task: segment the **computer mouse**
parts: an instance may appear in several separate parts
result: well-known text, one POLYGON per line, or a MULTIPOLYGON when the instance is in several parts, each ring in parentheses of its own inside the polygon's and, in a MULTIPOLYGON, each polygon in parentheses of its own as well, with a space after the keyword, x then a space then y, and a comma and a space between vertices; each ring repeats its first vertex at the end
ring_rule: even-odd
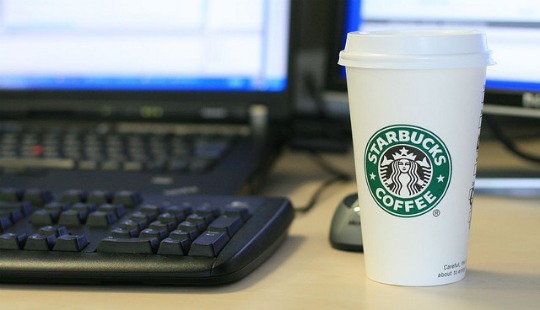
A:
POLYGON ((331 224, 329 237, 331 245, 336 249, 348 251, 363 252, 363 247, 361 227, 358 199, 358 194, 354 193, 346 196, 338 205, 334 213, 331 224))

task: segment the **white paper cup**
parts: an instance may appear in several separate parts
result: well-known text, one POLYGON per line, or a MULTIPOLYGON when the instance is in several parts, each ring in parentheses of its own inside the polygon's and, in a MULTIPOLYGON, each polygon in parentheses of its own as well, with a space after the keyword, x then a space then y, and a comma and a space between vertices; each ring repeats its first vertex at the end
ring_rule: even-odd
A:
POLYGON ((366 271, 369 278, 378 282, 397 285, 418 286, 447 284, 464 278, 466 270, 468 237, 471 218, 478 141, 485 80, 486 66, 493 64, 484 34, 476 31, 452 30, 414 31, 408 30, 392 32, 350 33, 347 38, 346 47, 340 54, 339 64, 346 66, 348 91, 362 227, 366 271))

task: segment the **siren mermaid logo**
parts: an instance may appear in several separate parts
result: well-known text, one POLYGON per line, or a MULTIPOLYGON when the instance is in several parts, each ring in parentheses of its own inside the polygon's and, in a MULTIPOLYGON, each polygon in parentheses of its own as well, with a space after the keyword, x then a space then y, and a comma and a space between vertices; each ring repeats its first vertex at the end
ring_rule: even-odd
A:
POLYGON ((371 195, 383 210, 393 215, 401 217, 413 217, 421 215, 433 209, 441 200, 445 194, 451 179, 451 160, 450 155, 444 143, 433 133, 420 127, 408 125, 397 125, 383 128, 373 135, 366 146, 365 164, 366 178, 371 195))

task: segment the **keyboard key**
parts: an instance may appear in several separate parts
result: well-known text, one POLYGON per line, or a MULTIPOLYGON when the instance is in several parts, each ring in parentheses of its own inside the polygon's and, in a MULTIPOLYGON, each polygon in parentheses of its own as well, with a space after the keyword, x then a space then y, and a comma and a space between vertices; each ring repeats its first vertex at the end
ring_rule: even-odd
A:
POLYGON ((194 209, 193 213, 207 218, 211 221, 216 218, 220 215, 221 211, 218 207, 206 206, 201 206, 194 209))
POLYGON ((248 207, 240 203, 236 203, 235 205, 234 203, 230 205, 225 207, 224 210, 223 214, 227 216, 239 216, 244 222, 248 220, 249 219, 251 215, 248 207))
POLYGON ((174 228, 178 225, 178 217, 170 213, 166 212, 166 213, 161 214, 157 217, 157 221, 167 226, 169 230, 173 229, 174 228))
POLYGON ((222 156, 226 151, 229 147, 230 141, 219 139, 214 140, 210 139, 204 140, 202 139, 196 142, 194 153, 198 155, 205 158, 218 158, 222 156))
POLYGON ((135 211, 131 213, 128 218, 131 220, 139 222, 140 221, 144 221, 148 223, 154 221, 157 217, 157 215, 155 214, 150 214, 144 213, 140 211, 135 211))
POLYGON ((82 170, 97 170, 98 168, 98 162, 95 160, 79 160, 77 164, 78 168, 82 170))
POLYGON ((164 255, 178 255, 183 256, 189 254, 189 248, 191 241, 186 235, 184 238, 167 238, 161 241, 157 254, 164 255))
POLYGON ((125 208, 129 208, 129 209, 133 208, 138 205, 142 202, 142 198, 140 194, 141 193, 130 191, 122 191, 115 193, 112 202, 114 204, 120 204, 124 205, 125 208))
POLYGON ((213 217, 209 215, 206 216, 202 215, 194 214, 192 214, 188 216, 185 221, 199 225, 203 229, 205 229, 210 222, 213 221, 213 217))
POLYGON ((20 234, 12 233, 7 233, 0 235, 0 249, 5 250, 18 250, 23 249, 25 243, 27 239, 27 234, 25 233, 20 234))
POLYGON ((10 214, 11 211, 16 210, 20 210, 21 208, 21 203, 17 202, 12 202, 0 201, 0 215, 6 215, 10 214))
POLYGON ((4 210, 0 210, 0 217, 4 217, 9 219, 12 223, 16 223, 17 222, 24 217, 23 213, 19 210, 14 210, 10 211, 4 210))
POLYGON ((152 218, 156 217, 160 214, 164 212, 165 208, 161 206, 152 205, 148 204, 145 204, 140 207, 139 211, 150 216, 152 218))
POLYGON ((83 211, 69 210, 68 210, 61 213, 58 222, 59 225, 70 226, 80 226, 85 223, 88 213, 83 211))
POLYGON ((197 256, 216 257, 225 246, 229 240, 229 238, 226 232, 214 232, 208 231, 201 235, 192 243, 191 248, 189 254, 191 256, 197 256))
POLYGON ((5 158, 0 161, 0 168, 21 169, 33 168, 36 169, 71 169, 75 168, 75 161, 65 158, 32 158, 33 154, 30 153, 28 157, 12 158, 5 158))
POLYGON ((46 226, 39 228, 38 233, 41 235, 47 236, 49 235, 53 235, 56 237, 62 236, 63 235, 67 235, 68 233, 66 228, 62 226, 46 226))
POLYGON ((163 160, 159 160, 155 159, 157 160, 150 161, 146 163, 146 169, 149 171, 159 172, 166 171, 167 163, 167 161, 162 159, 163 160))
POLYGON ((79 252, 83 250, 89 243, 87 239, 84 235, 62 235, 57 238, 54 246, 53 251, 75 252, 79 252))
POLYGON ((53 196, 51 192, 47 190, 35 189, 28 189, 24 192, 22 200, 30 203, 34 206, 42 206, 52 201, 53 200, 53 196))
POLYGON ((116 222, 117 222, 118 218, 114 212, 112 212, 96 211, 90 214, 89 213, 86 224, 91 227, 107 227, 116 222))
POLYGON ((98 205, 104 204, 108 204, 112 203, 113 195, 113 193, 109 191, 105 191, 95 190, 97 191, 92 191, 88 194, 87 201, 88 203, 92 203, 98 205))
POLYGON ((123 169, 127 171, 142 171, 144 166, 143 162, 139 161, 130 161, 123 163, 123 169))
POLYGON ((187 205, 172 205, 174 206, 167 207, 165 211, 166 212, 175 216, 178 222, 180 222, 184 221, 186 217, 192 214, 193 210, 191 206, 187 205))
POLYGON ((178 158, 174 159, 171 159, 167 164, 167 169, 172 172, 186 172, 189 167, 189 160, 188 160, 184 158, 178 158))
POLYGON ((32 213, 32 207, 30 203, 26 202, 8 202, 0 201, 0 215, 5 214, 9 214, 14 211, 20 211, 22 215, 26 216, 32 213))
POLYGON ((70 203, 58 202, 49 202, 51 203, 47 203, 44 207, 45 210, 50 211, 56 211, 61 212, 66 210, 70 208, 71 204, 70 203))
POLYGON ((0 232, 2 232, 4 231, 11 226, 12 226, 13 223, 12 222, 8 216, 2 216, 4 217, 0 217, 0 232))
POLYGON ((128 220, 123 220, 119 225, 120 228, 131 229, 135 229, 139 231, 143 230, 143 229, 147 228, 148 224, 149 223, 145 220, 140 220, 130 219, 126 219, 128 220))
POLYGON ((162 230, 148 228, 143 230, 142 230, 139 235, 139 238, 154 238, 160 241, 165 238, 168 234, 168 231, 164 229, 162 230))
POLYGON ((119 227, 112 230, 111 235, 111 237, 120 238, 129 238, 136 237, 138 236, 140 232, 138 229, 132 228, 123 228, 119 227))
POLYGON ((41 209, 36 211, 32 214, 30 222, 34 225, 37 226, 49 225, 56 224, 60 216, 61 211, 56 211, 52 210, 52 211, 41 209))
POLYGON ((73 189, 75 190, 70 190, 63 192, 59 200, 60 202, 71 203, 85 202, 87 197, 87 192, 83 190, 77 190, 73 189))
POLYGON ((207 229, 210 231, 214 231, 219 232, 223 231, 227 233, 230 238, 242 227, 243 223, 242 219, 237 216, 233 217, 221 216, 218 218, 209 225, 207 229))
POLYGON ((177 224, 176 221, 169 223, 164 223, 160 221, 154 221, 149 224, 148 228, 156 230, 161 230, 169 232, 170 231, 176 228, 177 224))
POLYGON ((126 213, 126 211, 123 205, 119 204, 103 204, 97 207, 97 211, 100 211, 109 213, 113 213, 119 218, 123 217, 126 213))
POLYGON ((119 238, 109 237, 100 241, 97 250, 98 252, 109 253, 119 253, 142 254, 152 254, 156 253, 158 246, 158 242, 157 238, 119 238))
POLYGON ((21 201, 23 195, 23 191, 13 188, 1 188, 0 191, 0 201, 11 202, 16 202, 21 201))
POLYGON ((169 234, 169 238, 178 239, 182 239, 185 237, 189 238, 190 242, 196 239, 201 233, 201 232, 195 229, 178 229, 173 231, 169 234))
POLYGON ((102 163, 101 168, 104 170, 120 170, 121 166, 121 163, 118 161, 112 160, 108 160, 103 162, 102 163))
POLYGON ((24 250, 43 251, 47 251, 52 250, 53 247, 56 241, 56 236, 52 235, 41 235, 37 233, 28 236, 24 248, 24 250))
POLYGON ((186 221, 181 222, 177 227, 177 229, 182 230, 186 230, 188 231, 195 230, 199 232, 201 232, 205 230, 207 226, 206 225, 205 221, 198 221, 198 222, 186 220, 186 221))

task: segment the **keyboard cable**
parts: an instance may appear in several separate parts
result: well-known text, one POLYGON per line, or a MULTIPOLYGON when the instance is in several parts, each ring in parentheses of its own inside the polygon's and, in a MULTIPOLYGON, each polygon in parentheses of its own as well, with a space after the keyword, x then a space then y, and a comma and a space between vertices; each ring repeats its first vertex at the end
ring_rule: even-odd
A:
POLYGON ((319 199, 322 193, 327 189, 333 184, 337 182, 348 182, 352 180, 352 177, 347 173, 331 165, 327 160, 323 158, 319 152, 308 152, 312 160, 321 168, 326 172, 330 174, 331 176, 320 184, 318 188, 314 191, 306 205, 300 207, 296 207, 295 211, 299 213, 307 213, 315 206, 319 199))

